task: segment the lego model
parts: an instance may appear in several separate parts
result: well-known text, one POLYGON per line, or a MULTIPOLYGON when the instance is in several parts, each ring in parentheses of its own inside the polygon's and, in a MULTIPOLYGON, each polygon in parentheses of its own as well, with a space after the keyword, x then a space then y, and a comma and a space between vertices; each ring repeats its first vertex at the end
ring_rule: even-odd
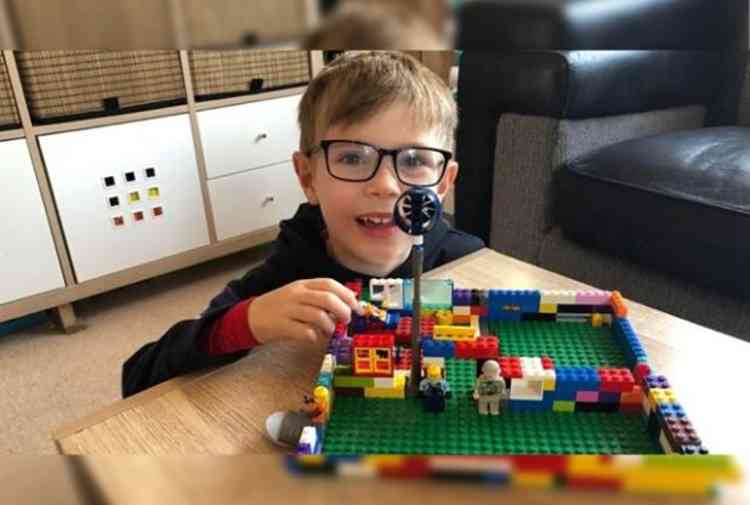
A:
POLYGON ((445 403, 446 399, 450 393, 450 388, 448 382, 443 378, 440 367, 436 364, 429 364, 426 369, 426 377, 421 380, 419 387, 420 393, 423 398, 424 411, 437 413, 445 411, 445 403))
POLYGON ((350 325, 337 324, 316 382, 311 428, 297 446, 300 454, 356 455, 361 454, 491 455, 504 454, 707 454, 707 450, 666 379, 652 370, 647 355, 627 317, 627 306, 620 292, 599 290, 479 289, 458 288, 448 279, 421 279, 422 237, 440 214, 440 201, 426 188, 411 188, 396 202, 393 220, 414 238, 412 279, 375 279, 366 285, 361 280, 347 284, 366 310, 364 316, 353 315, 350 325))
POLYGON ((506 386, 504 380, 500 375, 500 366, 496 360, 486 360, 481 367, 481 374, 477 379, 473 394, 473 398, 477 401, 477 407, 480 415, 499 415, 501 410, 501 402, 505 401, 506 391, 506 386))

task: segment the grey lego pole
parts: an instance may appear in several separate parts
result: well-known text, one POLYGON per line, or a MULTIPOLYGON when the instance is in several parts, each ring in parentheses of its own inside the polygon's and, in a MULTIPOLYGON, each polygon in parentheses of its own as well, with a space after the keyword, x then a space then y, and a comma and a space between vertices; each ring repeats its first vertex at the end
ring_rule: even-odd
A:
POLYGON ((417 397, 419 393, 419 384, 421 377, 421 364, 420 347, 419 343, 421 335, 421 279, 423 267, 423 260, 424 254, 423 245, 423 236, 417 236, 414 241, 412 265, 413 275, 412 327, 411 344, 411 373, 408 393, 410 397, 417 397))

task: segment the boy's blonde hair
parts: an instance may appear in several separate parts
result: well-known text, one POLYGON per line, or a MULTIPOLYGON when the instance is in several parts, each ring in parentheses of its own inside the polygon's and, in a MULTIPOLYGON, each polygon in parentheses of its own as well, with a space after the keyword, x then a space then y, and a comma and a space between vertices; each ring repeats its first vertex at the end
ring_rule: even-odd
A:
POLYGON ((408 104, 414 110, 416 123, 427 130, 436 128, 443 143, 441 147, 454 151, 454 137, 458 119, 456 104, 450 89, 437 75, 414 58, 404 53, 393 51, 373 51, 362 53, 344 53, 324 68, 310 83, 300 103, 298 119, 301 131, 300 150, 304 153, 310 153, 319 143, 326 129, 335 125, 349 126, 357 122, 366 120, 386 107, 398 102, 408 104))

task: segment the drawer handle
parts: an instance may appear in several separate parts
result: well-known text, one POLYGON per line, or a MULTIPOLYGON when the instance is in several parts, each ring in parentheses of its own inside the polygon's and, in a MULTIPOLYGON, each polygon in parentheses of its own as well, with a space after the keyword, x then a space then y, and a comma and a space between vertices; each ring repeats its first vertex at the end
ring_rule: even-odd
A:
POLYGON ((266 196, 262 203, 262 206, 272 203, 275 201, 275 197, 273 196, 266 196))
POLYGON ((256 140, 254 141, 258 142, 260 141, 268 138, 268 134, 266 133, 261 133, 256 136, 256 140))

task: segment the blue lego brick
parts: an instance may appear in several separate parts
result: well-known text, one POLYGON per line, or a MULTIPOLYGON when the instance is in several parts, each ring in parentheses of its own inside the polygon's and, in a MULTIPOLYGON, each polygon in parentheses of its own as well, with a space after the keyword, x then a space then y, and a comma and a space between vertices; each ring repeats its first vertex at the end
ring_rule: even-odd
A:
POLYGON ((392 330, 397 328, 401 316, 400 311, 396 310, 389 310, 386 314, 385 329, 390 329, 392 330))
POLYGON ((541 402, 542 406, 542 410, 547 411, 552 411, 555 398, 553 392, 549 391, 545 391, 541 402))
POLYGON ((599 389, 600 385, 600 379, 596 369, 589 367, 558 367, 555 369, 556 375, 556 389, 560 391, 595 391, 599 389))
POLYGON ((509 400, 508 405, 510 412, 541 412, 545 410, 551 410, 551 403, 549 409, 545 409, 545 404, 543 401, 527 400, 509 400))
POLYGON ((452 358, 455 354, 455 344, 451 341, 444 341, 434 340, 430 338, 423 337, 421 341, 421 348, 424 357, 439 357, 452 358))
POLYGON ((599 403, 620 403, 621 393, 617 392, 599 392, 599 403))
POLYGON ((639 339, 632 326, 627 318, 615 318, 612 323, 614 331, 615 339, 620 345, 623 350, 629 367, 633 367, 638 362, 647 362, 647 355, 639 339))
POLYGON ((489 291, 489 314, 491 320, 520 320, 520 314, 525 313, 538 313, 542 293, 538 290, 504 290, 494 289, 489 291), (519 313, 519 319, 502 319, 502 317, 509 317, 508 313, 519 313))
POLYGON ((454 289, 452 295, 452 302, 453 306, 466 306, 471 305, 471 289, 454 289))
POLYGON ((671 387, 668 381, 665 376, 661 375, 654 374, 650 374, 645 378, 645 382, 647 389, 661 388, 662 389, 668 389, 671 387))
POLYGON ((576 396, 577 390, 573 389, 562 389, 558 386, 553 393, 554 400, 565 401, 576 401, 576 396))

